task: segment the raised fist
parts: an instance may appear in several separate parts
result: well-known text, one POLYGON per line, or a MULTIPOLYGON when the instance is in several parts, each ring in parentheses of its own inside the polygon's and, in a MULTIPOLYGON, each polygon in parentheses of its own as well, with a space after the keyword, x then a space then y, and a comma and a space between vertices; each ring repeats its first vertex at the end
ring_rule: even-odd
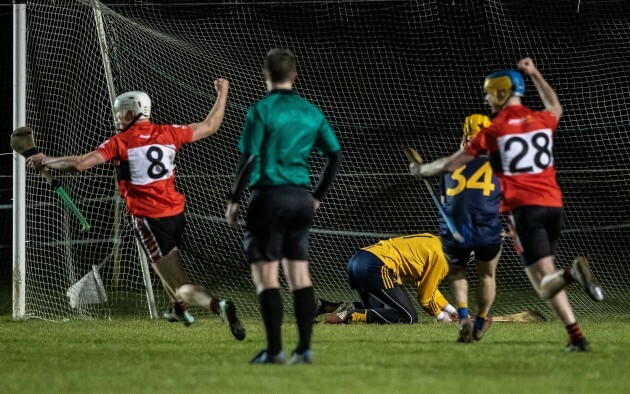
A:
POLYGON ((218 93, 227 92, 229 88, 229 83, 228 79, 220 78, 216 80, 215 79, 214 84, 215 88, 218 93))
POLYGON ((526 73, 527 75, 531 75, 536 72, 538 71, 533 61, 530 57, 525 57, 519 61, 517 65, 519 69, 526 73))

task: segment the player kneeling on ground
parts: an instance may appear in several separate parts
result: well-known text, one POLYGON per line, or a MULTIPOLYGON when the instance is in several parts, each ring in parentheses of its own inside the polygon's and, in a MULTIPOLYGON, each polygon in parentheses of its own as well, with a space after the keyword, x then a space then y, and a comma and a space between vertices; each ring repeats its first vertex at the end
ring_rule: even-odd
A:
MULTIPOLYGON (((324 323, 333 324, 358 322, 384 324, 401 323, 418 323, 417 311, 401 285, 406 284, 417 284, 418 303, 427 313, 436 318, 438 322, 451 323, 456 317, 456 309, 451 306, 438 289, 438 285, 448 274, 448 265, 443 254, 439 238, 430 234, 425 233, 388 239, 371 246, 364 248, 353 255, 348 264, 347 272, 350 286, 357 291, 363 303, 342 302, 335 311, 326 317, 324 323)), ((320 299, 318 313, 323 313, 334 304, 320 299)))
POLYGON ((185 197, 175 190, 175 154, 182 145, 196 141, 216 133, 223 120, 229 85, 228 80, 218 79, 214 83, 218 98, 205 121, 184 126, 176 125, 156 125, 149 120, 151 112, 151 100, 146 93, 138 91, 127 92, 117 97, 114 106, 117 126, 121 129, 119 133, 103 143, 93 152, 80 156, 50 157, 41 153, 30 157, 26 162, 34 169, 47 168, 56 170, 80 172, 110 161, 115 162, 120 191, 126 202, 133 219, 135 236, 151 262, 171 300, 171 309, 163 315, 169 321, 182 322, 187 326, 193 323, 194 318, 188 311, 187 303, 200 306, 219 315, 228 322, 232 333, 238 341, 245 339, 245 330, 237 317, 234 303, 229 300, 220 300, 212 296, 201 286, 191 283, 182 265, 178 248, 180 244, 186 221, 184 214, 185 197))

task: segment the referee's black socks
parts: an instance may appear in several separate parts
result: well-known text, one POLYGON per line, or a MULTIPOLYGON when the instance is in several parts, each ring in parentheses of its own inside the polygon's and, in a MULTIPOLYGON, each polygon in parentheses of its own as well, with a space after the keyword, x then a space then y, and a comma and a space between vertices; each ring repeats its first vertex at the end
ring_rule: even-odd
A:
POLYGON ((276 355, 282 350, 281 335, 281 329, 283 314, 282 302, 279 289, 275 288, 263 290, 259 295, 259 300, 261 308, 261 312, 266 330, 267 338, 267 352, 272 355, 276 355))
POLYGON ((313 321, 316 315, 316 309, 314 289, 311 286, 293 291, 294 307, 299 336, 297 349, 295 349, 298 354, 301 354, 305 351, 310 349, 310 345, 313 327, 313 321))

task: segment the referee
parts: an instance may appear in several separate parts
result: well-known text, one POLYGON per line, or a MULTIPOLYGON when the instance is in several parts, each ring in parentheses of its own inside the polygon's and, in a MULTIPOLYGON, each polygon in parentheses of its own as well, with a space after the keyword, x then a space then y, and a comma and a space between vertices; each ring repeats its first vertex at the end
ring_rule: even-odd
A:
POLYGON ((263 73, 269 94, 249 108, 238 148, 241 153, 226 212, 226 219, 230 225, 237 226, 240 198, 248 178, 251 191, 244 240, 244 249, 250 264, 267 336, 267 347, 251 360, 251 364, 285 363, 285 356, 282 350, 281 333, 283 310, 279 287, 279 264, 281 260, 289 287, 293 294, 298 331, 298 344, 288 361, 289 364, 311 363, 312 357, 310 348, 313 320, 315 316, 315 298, 308 266, 309 231, 315 211, 337 175, 342 161, 340 146, 331 127, 321 110, 295 92, 293 86, 296 76, 296 57, 290 50, 276 48, 269 51, 264 60, 263 73), (325 167, 314 192, 310 193, 309 157, 314 146, 327 157, 325 167))

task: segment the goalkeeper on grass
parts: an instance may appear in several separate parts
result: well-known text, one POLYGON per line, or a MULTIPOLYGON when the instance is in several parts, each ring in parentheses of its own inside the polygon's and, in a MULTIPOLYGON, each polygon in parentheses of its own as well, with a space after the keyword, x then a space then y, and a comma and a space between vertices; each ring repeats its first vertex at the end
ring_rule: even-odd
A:
POLYGON ((403 283, 416 285, 419 305, 430 315, 436 318, 438 322, 451 323, 456 317, 456 310, 448 302, 438 289, 438 285, 447 275, 449 268, 443 253, 440 239, 434 235, 423 233, 388 239, 362 249, 351 257, 347 269, 348 278, 351 288, 357 290, 362 302, 358 303, 347 302, 336 304, 322 300, 318 300, 318 314, 324 313, 332 307, 338 308, 326 317, 324 323, 330 324, 351 323, 371 323, 382 324, 405 323, 418 323, 417 311, 402 287, 403 283))
POLYGON ((45 167, 55 170, 80 172, 110 161, 115 162, 119 187, 132 216, 135 236, 146 253, 171 300, 171 309, 163 315, 167 320, 183 322, 188 327, 195 319, 188 311, 187 303, 200 306, 219 315, 228 322, 232 333, 238 341, 244 339, 245 331, 237 317, 234 303, 229 300, 220 300, 212 296, 201 286, 191 283, 182 265, 178 248, 180 244, 186 221, 184 214, 185 197, 175 190, 175 155, 182 145, 203 139, 217 132, 223 120, 229 85, 228 80, 220 79, 213 82, 218 95, 215 104, 203 122, 186 125, 156 125, 149 120, 151 112, 151 100, 146 93, 138 91, 127 92, 117 97, 114 104, 115 120, 120 132, 100 145, 95 151, 81 156, 53 157, 38 154, 30 157, 26 162, 34 169, 45 167))
POLYGON ((517 67, 530 76, 545 107, 544 111, 533 111, 521 105, 521 98, 525 90, 524 80, 517 70, 498 71, 487 76, 484 83, 485 99, 496 115, 491 125, 483 129, 461 150, 452 155, 427 164, 410 164, 411 174, 422 177, 433 176, 453 171, 480 155, 489 154, 492 165, 501 182, 503 196, 502 211, 509 212, 515 235, 515 244, 519 250, 525 271, 538 295, 547 301, 560 320, 564 323, 569 339, 566 350, 576 352, 590 351, 590 346, 579 328, 566 292, 564 288, 576 280, 593 300, 602 301, 604 297, 602 289, 591 273, 588 261, 583 257, 576 258, 571 266, 558 270, 554 267, 554 257, 563 222, 562 195, 556 180, 553 153, 553 137, 563 111, 556 93, 542 76, 530 58, 522 58, 517 67))

